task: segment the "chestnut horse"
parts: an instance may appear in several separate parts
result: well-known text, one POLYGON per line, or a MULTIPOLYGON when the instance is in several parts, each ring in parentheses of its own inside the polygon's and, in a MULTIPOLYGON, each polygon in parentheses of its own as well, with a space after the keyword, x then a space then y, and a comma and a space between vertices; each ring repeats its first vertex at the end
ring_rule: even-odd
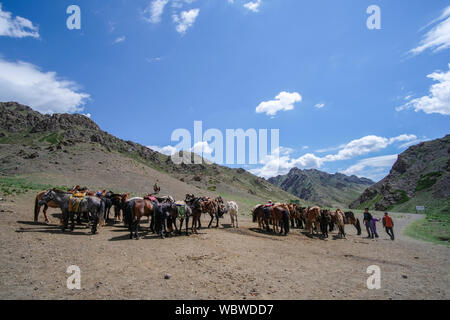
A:
POLYGON ((320 214, 320 207, 316 206, 312 207, 304 208, 302 212, 304 216, 306 223, 306 229, 309 230, 310 235, 313 235, 313 224, 317 235, 319 232, 320 220, 319 222, 320 214))
POLYGON ((265 229, 268 231, 269 231, 269 227, 268 220, 266 224, 266 221, 264 211, 264 205, 261 204, 255 205, 252 210, 252 217, 253 217, 252 221, 254 222, 258 222, 258 227, 261 229, 265 229))
MULTIPOLYGON (((35 198, 34 215, 34 221, 38 223, 38 218, 41 206, 40 203, 44 194, 49 190, 45 190, 38 193, 35 198)), ((49 207, 54 208, 59 208, 58 204, 53 201, 49 201, 43 204, 44 207, 43 212, 45 220, 45 223, 50 223, 50 220, 48 216, 47 211, 49 207)))
POLYGON ((289 210, 287 205, 283 204, 276 204, 271 207, 271 211, 272 223, 274 232, 278 232, 280 229, 279 234, 281 234, 284 232, 285 237, 289 232, 289 210))
MULTIPOLYGON (((130 235, 130 239, 134 238, 133 237, 133 232, 135 238, 139 240, 139 227, 141 218, 144 216, 151 218, 150 229, 154 218, 155 206, 152 200, 146 199, 134 199, 127 202, 124 213, 124 217, 126 214, 128 220, 130 235)), ((157 231, 163 232, 162 231, 157 228, 157 231)))
POLYGON ((342 238, 346 238, 345 230, 344 215, 342 211, 339 208, 335 210, 337 211, 331 212, 332 221, 338 226, 339 231, 338 235, 342 240, 342 238))

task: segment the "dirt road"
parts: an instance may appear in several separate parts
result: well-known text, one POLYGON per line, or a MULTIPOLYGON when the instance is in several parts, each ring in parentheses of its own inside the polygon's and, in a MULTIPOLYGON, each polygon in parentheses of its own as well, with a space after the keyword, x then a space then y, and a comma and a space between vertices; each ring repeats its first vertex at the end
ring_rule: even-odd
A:
MULTIPOLYGON (((229 215, 222 219, 219 229, 200 229, 200 235, 178 236, 162 240, 148 234, 138 240, 129 240, 127 232, 121 224, 103 227, 96 236, 90 235, 88 229, 77 227, 74 232, 62 233, 56 225, 57 219, 53 217, 53 225, 32 222, 33 201, 31 194, 13 201, 9 199, 0 202, 0 299, 251 299, 449 299, 450 289, 450 252, 448 247, 415 241, 401 236, 402 228, 418 216, 405 214, 394 215, 397 239, 391 242, 379 224, 380 239, 372 240, 357 236, 353 226, 346 226, 347 240, 336 239, 334 232, 329 239, 310 238, 297 229, 292 230, 288 237, 267 234, 260 232, 250 218, 240 216, 239 229, 230 228, 229 215), (66 270, 69 265, 78 265, 81 270, 81 290, 69 290, 66 286, 67 275, 66 270), (369 265, 378 265, 381 270, 381 289, 369 290, 365 284, 369 275, 365 271, 369 265), (170 274, 170 279, 164 279, 166 274, 170 274)), ((148 224, 144 222, 142 232, 146 231, 148 224)), ((202 223, 205 227, 208 221, 204 216, 202 223)), ((58 210, 48 211, 56 215, 58 210)))

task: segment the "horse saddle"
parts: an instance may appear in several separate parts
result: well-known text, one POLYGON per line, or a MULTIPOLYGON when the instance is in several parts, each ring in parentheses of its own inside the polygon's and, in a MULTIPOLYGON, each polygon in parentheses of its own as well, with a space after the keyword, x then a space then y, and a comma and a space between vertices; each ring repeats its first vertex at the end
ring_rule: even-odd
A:
POLYGON ((177 206, 178 216, 180 217, 184 217, 185 215, 185 206, 183 205, 178 205, 177 203, 176 208, 177 206))
POLYGON ((69 200, 69 206, 68 208, 69 212, 73 212, 76 213, 79 211, 79 207, 81 202, 84 198, 84 196, 77 196, 73 195, 75 196, 71 196, 69 200))

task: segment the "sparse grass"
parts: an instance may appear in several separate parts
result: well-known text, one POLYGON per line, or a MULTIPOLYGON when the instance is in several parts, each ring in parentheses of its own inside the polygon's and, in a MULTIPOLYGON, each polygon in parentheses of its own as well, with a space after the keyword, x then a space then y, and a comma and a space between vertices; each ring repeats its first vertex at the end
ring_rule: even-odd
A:
POLYGON ((404 234, 411 237, 422 240, 434 243, 450 246, 450 216, 446 214, 427 214, 425 218, 415 221, 406 227, 404 234))
POLYGON ((430 173, 420 176, 422 177, 418 180, 416 188, 416 192, 419 191, 427 189, 433 186, 436 182, 438 177, 439 177, 443 174, 440 172, 430 172, 430 173))
POLYGON ((0 177, 0 194, 4 196, 22 194, 32 190, 35 191, 40 191, 54 187, 60 189, 67 189, 67 186, 56 186, 47 184, 43 184, 31 182, 25 179, 13 177, 0 177))
POLYGON ((363 209, 367 207, 370 208, 374 208, 376 203, 382 199, 382 195, 380 193, 375 197, 365 202, 360 204, 357 208, 357 210, 365 210, 363 209))

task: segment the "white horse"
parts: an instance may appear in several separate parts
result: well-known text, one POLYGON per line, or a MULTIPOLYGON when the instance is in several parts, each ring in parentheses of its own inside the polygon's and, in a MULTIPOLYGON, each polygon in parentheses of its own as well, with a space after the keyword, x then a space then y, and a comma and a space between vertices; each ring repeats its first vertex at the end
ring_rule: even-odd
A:
POLYGON ((238 205, 233 201, 228 201, 226 204, 226 213, 229 213, 230 215, 231 220, 233 228, 235 227, 238 228, 238 221, 237 217, 238 213, 238 205), (236 221, 236 227, 235 224, 235 219, 236 221))

